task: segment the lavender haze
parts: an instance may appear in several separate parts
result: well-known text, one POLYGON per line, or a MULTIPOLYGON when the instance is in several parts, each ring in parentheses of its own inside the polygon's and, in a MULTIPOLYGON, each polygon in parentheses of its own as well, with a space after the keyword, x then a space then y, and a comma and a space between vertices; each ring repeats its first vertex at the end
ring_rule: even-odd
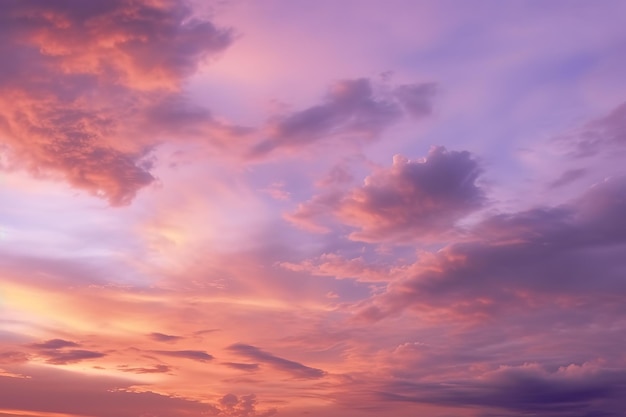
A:
POLYGON ((626 2, 619 0, 344 0, 0 0, 0 417, 381 417, 622 417, 626 408, 626 103, 626 2))

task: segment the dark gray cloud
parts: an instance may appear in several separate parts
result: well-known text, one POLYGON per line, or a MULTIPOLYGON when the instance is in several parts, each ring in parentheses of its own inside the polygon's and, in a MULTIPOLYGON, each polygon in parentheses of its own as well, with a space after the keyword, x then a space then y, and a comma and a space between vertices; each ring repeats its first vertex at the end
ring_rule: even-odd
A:
POLYGON ((297 378, 312 379, 322 378, 326 373, 322 370, 306 366, 300 363, 282 358, 271 354, 251 345, 241 344, 237 343, 228 347, 229 350, 236 353, 241 356, 269 365, 277 369, 287 373, 297 378))
POLYGON ((60 176, 72 185, 107 199, 114 205, 128 204, 138 190, 152 182, 148 154, 166 135, 184 137, 201 132, 205 138, 215 126, 208 111, 191 106, 180 91, 181 84, 207 58, 225 49, 232 40, 231 31, 214 27, 210 21, 195 19, 188 3, 182 0, 169 0, 160 2, 121 0, 97 0, 91 1, 63 0, 51 2, 36 0, 3 1, 0 19, 0 56, 13 57, 2 64, 0 72, 0 144, 6 145, 11 157, 10 169, 25 168, 38 175, 60 176))
POLYGON ((184 358, 200 362, 208 362, 213 360, 213 356, 204 351, 194 350, 179 350, 175 351, 163 350, 154 350, 150 352, 157 354, 167 356, 180 358, 184 358))
POLYGON ((288 218, 296 223, 305 224, 317 223, 317 219, 330 214, 345 224, 359 228, 349 236, 355 240, 373 242, 390 240, 409 241, 427 237, 441 236, 453 228, 456 222, 468 214, 482 207, 485 201, 484 193, 475 182, 482 171, 478 164, 468 152, 447 151, 444 147, 433 147, 425 160, 412 161, 400 155, 395 156, 392 167, 387 169, 380 169, 365 179, 364 185, 341 194, 335 191, 329 194, 322 194, 303 204, 288 218))

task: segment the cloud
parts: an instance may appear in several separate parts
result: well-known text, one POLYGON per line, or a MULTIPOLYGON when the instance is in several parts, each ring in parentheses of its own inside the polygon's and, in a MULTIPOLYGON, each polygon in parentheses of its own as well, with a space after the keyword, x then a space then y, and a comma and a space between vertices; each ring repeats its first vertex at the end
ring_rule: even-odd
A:
POLYGON ((626 177, 609 179, 595 186, 570 204, 551 208, 537 208, 517 213, 491 215, 469 232, 473 238, 465 242, 452 244, 429 256, 424 256, 411 266, 409 274, 390 283, 385 293, 376 297, 359 313, 365 318, 376 320, 407 309, 448 309, 466 315, 493 316, 522 307, 528 312, 542 304, 564 309, 582 305, 601 305, 604 310, 616 312, 621 309, 621 302, 613 296, 626 290, 622 277, 626 262, 621 253, 626 235, 626 222, 622 214, 626 208, 626 177))
POLYGON ((58 351, 44 352, 40 352, 40 355, 44 356, 48 358, 46 361, 48 363, 57 365, 61 365, 80 362, 84 360, 100 358, 106 356, 104 353, 94 351, 75 349, 71 350, 58 351))
POLYGON ((74 342, 68 341, 61 339, 53 339, 40 343, 35 343, 28 345, 32 349, 36 350, 38 356, 46 357, 46 362, 55 365, 62 365, 80 362, 84 360, 101 358, 107 355, 104 353, 95 351, 80 349, 67 349, 70 348, 79 347, 80 345, 74 342))
POLYGON ((150 352, 152 352, 161 355, 180 358, 184 358, 200 362, 207 362, 213 360, 213 356, 204 351, 192 350, 164 351, 166 350, 154 350, 150 352))
POLYGON ((457 221, 483 206, 485 199, 483 190, 475 183, 482 170, 468 152, 447 151, 444 147, 433 147, 426 158, 414 162, 400 155, 395 156, 391 168, 378 170, 365 179, 363 186, 355 188, 343 194, 335 192, 319 195, 299 206, 296 212, 286 217, 293 222, 306 227, 321 227, 316 219, 330 214, 343 223, 358 229, 349 236, 354 240, 372 242, 393 240, 408 241, 426 237, 441 236, 452 229, 457 221))
POLYGON ((322 370, 306 366, 300 363, 275 356, 256 347, 251 345, 241 344, 237 343, 228 347, 228 349, 244 357, 263 363, 267 364, 277 369, 288 373, 297 378, 312 379, 322 378, 326 373, 322 370))
POLYGON ((147 335, 153 340, 159 342, 176 342, 182 339, 182 337, 180 336, 176 336, 164 334, 162 333, 154 332, 147 335))
POLYGON ((299 263, 282 262, 278 265, 286 269, 299 272, 307 272, 313 275, 322 276, 330 276, 339 279, 353 279, 363 282, 388 282, 397 275, 397 271, 393 271, 394 267, 369 263, 362 257, 348 259, 340 255, 330 253, 326 253, 321 255, 318 259, 306 260, 299 263))
POLYGON ((4 351, 0 353, 0 364, 18 364, 27 362, 29 359, 29 355, 23 352, 19 351, 4 351))
POLYGON ((433 101, 438 91, 438 87, 436 83, 424 83, 420 84, 412 84, 402 85, 395 88, 394 94, 406 112, 414 119, 419 119, 431 115, 433 111, 433 101))
POLYGON ((561 176, 549 184, 549 188, 558 188, 569 184, 577 180, 587 174, 587 170, 580 168, 578 169, 574 169, 568 170, 562 173, 561 176))
POLYGON ((167 373, 171 372, 172 368, 170 366, 161 364, 157 364, 152 367, 147 367, 133 368, 122 366, 118 367, 121 371, 131 373, 142 374, 163 373, 167 373))
POLYGON ((222 364, 228 367, 239 370, 251 372, 251 371, 255 371, 259 369, 259 365, 255 363, 249 364, 251 363, 244 363, 226 362, 222 363, 222 364))
POLYGON ((270 417, 277 413, 277 409, 270 409, 260 413, 258 413, 256 409, 257 403, 256 395, 254 394, 243 395, 239 397, 233 393, 228 393, 219 400, 219 405, 221 408, 221 413, 227 416, 236 417, 270 417))
POLYGON ((281 148, 289 150, 299 149, 321 140, 340 137, 356 140, 370 140, 376 138, 388 127, 400 119, 402 115, 402 107, 413 117, 417 118, 429 115, 436 89, 433 83, 398 86, 393 95, 375 94, 370 80, 365 78, 358 79, 347 79, 335 82, 330 88, 322 104, 314 106, 282 116, 270 122, 266 128, 267 138, 254 146, 250 153, 252 157, 262 156, 281 148))
POLYGON ((132 382, 126 379, 105 377, 53 370, 49 368, 29 369, 30 379, 21 379, 0 377, 0 390, 3 394, 0 398, 0 410, 17 410, 36 412, 44 410, 48 413, 102 417, 135 417, 142 415, 194 416, 201 414, 217 414, 216 407, 176 396, 163 395, 152 392, 131 392, 132 382))
POLYGON ((218 128, 206 110, 193 107, 180 91, 183 81, 193 73, 201 62, 225 49, 232 41, 230 30, 216 28, 211 22, 195 18, 186 2, 179 0, 152 1, 98 0, 87 2, 72 0, 45 2, 35 0, 9 1, 4 3, 0 21, 0 55, 13 57, 0 68, 0 141, 10 153, 12 168, 25 168, 36 174, 63 178, 71 185, 107 199, 113 205, 129 204, 138 190, 154 181, 148 154, 167 135, 184 136, 194 129, 206 133, 218 128))
POLYGON ((79 344, 61 339, 53 339, 40 343, 34 343, 29 346, 38 349, 59 349, 69 347, 78 347, 79 344))
POLYGON ((380 395, 384 401, 403 401, 421 403, 430 403, 467 408, 478 406, 524 414, 561 417, 587 417, 598 416, 617 417, 626 404, 619 393, 626 387, 626 369, 603 369, 589 364, 561 367, 555 371, 549 372, 537 364, 525 364, 520 366, 503 366, 496 370, 485 373, 474 379, 459 380, 449 384, 397 382, 390 383, 380 395))
POLYGON ((564 139, 575 147, 574 155, 578 157, 589 157, 607 151, 611 152, 617 149, 623 149, 626 144, 626 103, 622 103, 614 109, 607 115, 601 118, 591 121, 575 132, 560 139, 564 139))

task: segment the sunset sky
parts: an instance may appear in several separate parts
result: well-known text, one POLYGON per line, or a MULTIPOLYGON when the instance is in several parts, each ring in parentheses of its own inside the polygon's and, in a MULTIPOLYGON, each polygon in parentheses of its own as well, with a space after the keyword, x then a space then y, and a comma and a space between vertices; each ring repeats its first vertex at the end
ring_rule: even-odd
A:
POLYGON ((0 0, 0 417, 624 417, 626 399, 626 0, 0 0))

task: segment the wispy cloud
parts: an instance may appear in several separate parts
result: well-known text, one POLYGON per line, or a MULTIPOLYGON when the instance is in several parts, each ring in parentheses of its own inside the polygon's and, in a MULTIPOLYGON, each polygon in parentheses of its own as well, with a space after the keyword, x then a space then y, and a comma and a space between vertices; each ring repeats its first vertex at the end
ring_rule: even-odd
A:
POLYGON ((277 369, 288 373, 297 378, 315 379, 323 377, 326 373, 322 370, 309 367, 297 362, 285 359, 271 354, 251 345, 241 344, 240 343, 229 346, 229 350, 242 356, 271 366, 277 369))

